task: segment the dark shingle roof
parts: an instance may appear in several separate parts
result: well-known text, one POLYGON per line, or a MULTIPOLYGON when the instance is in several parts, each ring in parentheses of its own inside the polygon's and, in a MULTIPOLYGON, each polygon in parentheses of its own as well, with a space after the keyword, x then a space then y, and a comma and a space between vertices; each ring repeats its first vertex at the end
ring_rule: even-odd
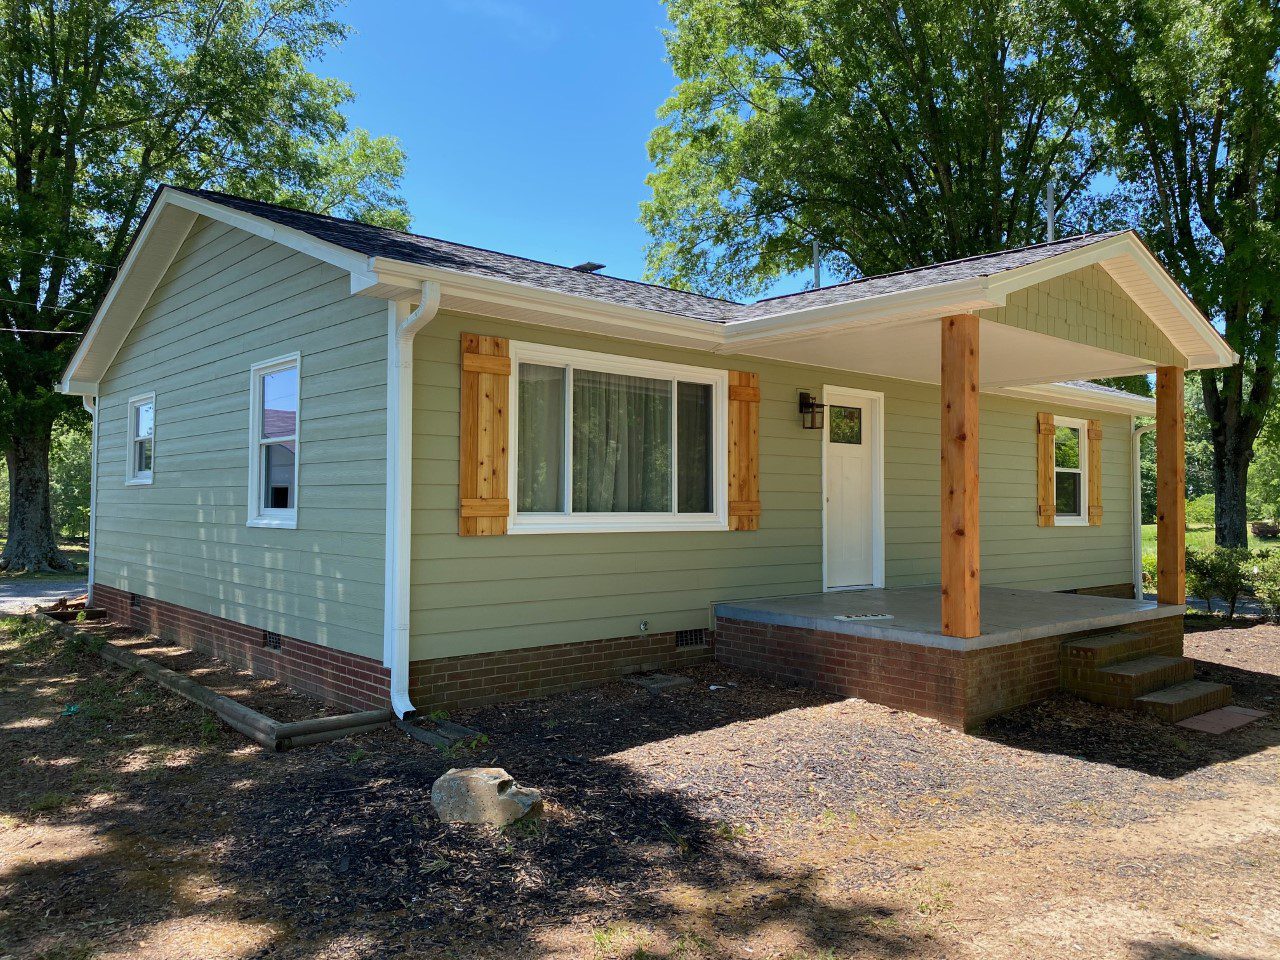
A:
POLYGON ((169 188, 303 232, 315 238, 369 257, 380 257, 499 280, 503 280, 610 303, 641 308, 684 317, 722 323, 787 313, 809 308, 847 302, 954 281, 992 275, 1079 248, 1116 235, 1112 233, 1089 234, 866 278, 746 304, 705 296, 646 283, 595 274, 517 256, 210 191, 169 188))

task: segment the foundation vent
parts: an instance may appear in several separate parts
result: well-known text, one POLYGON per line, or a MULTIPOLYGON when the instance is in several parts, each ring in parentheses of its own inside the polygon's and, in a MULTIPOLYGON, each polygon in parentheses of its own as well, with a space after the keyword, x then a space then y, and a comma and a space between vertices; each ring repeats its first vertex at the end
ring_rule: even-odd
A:
POLYGON ((267 649, 272 650, 281 650, 281 634, 269 631, 264 631, 262 637, 262 646, 267 649))
POLYGON ((675 646, 678 648, 682 647, 705 646, 707 643, 707 631, 704 627, 703 629, 681 630, 675 632, 675 646))

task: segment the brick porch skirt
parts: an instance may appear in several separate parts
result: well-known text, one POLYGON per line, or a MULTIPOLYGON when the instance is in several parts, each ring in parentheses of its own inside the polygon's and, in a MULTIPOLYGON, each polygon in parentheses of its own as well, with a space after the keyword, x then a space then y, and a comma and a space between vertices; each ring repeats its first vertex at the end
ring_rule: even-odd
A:
POLYGON ((1062 635, 967 651, 724 618, 716 620, 715 659, 738 669, 774 676, 841 696, 853 696, 938 719, 957 728, 970 729, 993 715, 1048 697, 1061 688, 1062 666, 1060 649, 1064 641, 1099 633, 1136 632, 1148 638, 1143 653, 1182 655, 1183 619, 1178 615, 1105 630, 1062 635))
MULTIPOLYGON (((600 684, 634 673, 662 669, 679 669, 709 660, 711 651, 708 645, 677 646, 675 633, 661 633, 411 662, 410 696, 418 710, 457 709, 547 695, 600 684)), ((270 646, 263 630, 167 602, 130 594, 102 584, 94 584, 94 599, 117 623, 204 652, 332 704, 353 710, 389 707, 389 671, 379 661, 286 636, 272 636, 270 646)))

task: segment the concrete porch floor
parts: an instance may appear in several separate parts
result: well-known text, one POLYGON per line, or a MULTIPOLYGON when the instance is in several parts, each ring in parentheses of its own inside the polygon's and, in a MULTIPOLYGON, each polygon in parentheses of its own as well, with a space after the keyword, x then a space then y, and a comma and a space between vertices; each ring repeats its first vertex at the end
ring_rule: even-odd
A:
POLYGON ((929 586, 837 591, 757 600, 721 602, 713 605, 716 618, 794 627, 959 651, 976 650, 1048 637, 1086 632, 1170 617, 1186 612, 1183 605, 1001 587, 981 588, 981 635, 967 640, 941 634, 941 587, 929 586), (869 615, 889 615, 892 619, 835 619, 839 616, 869 615))

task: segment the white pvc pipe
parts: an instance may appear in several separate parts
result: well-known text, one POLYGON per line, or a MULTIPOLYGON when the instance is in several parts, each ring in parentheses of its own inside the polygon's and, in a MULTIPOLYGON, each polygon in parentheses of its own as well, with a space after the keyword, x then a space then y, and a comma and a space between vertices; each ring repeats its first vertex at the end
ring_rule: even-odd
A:
POLYGON ((384 571, 384 664, 390 671, 389 692, 393 711, 401 719, 415 710, 408 692, 410 655, 410 591, 413 413, 413 347, 415 335, 435 317, 441 301, 438 283, 424 281, 417 309, 409 313, 407 303, 388 302, 386 534, 386 561, 384 571))
POLYGON ((1135 599, 1144 600, 1142 554, 1142 513, 1141 440, 1144 435, 1155 430, 1155 424, 1148 424, 1134 428, 1132 436, 1132 471, 1133 487, 1132 498, 1133 530, 1133 570, 1135 599))
POLYGON ((91 417, 90 486, 90 505, 87 583, 87 597, 86 606, 93 606, 96 537, 95 532, 97 514, 96 505, 96 493, 98 466, 98 442, 99 428, 97 412, 98 397, 82 396, 82 404, 91 417))

